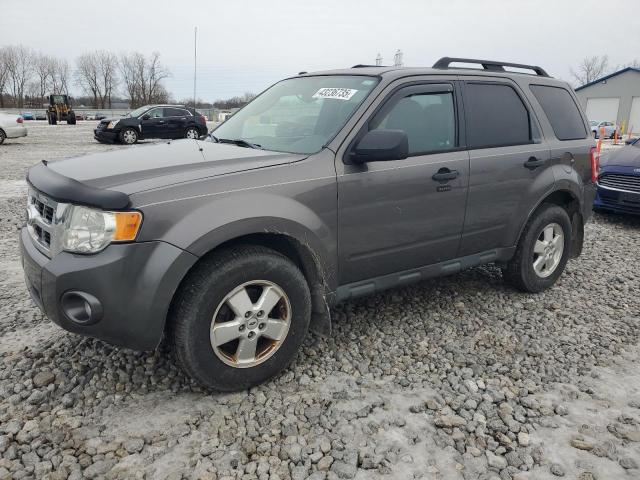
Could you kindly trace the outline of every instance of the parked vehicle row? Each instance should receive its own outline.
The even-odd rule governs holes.
[[[276,83],[212,132],[205,140],[177,141],[44,163],[30,168],[28,222],[19,234],[25,275],[31,295],[48,317],[65,329],[138,350],[154,349],[167,336],[183,369],[204,386],[222,390],[245,389],[273,377],[294,359],[309,327],[329,331],[331,306],[339,301],[490,262],[498,263],[507,282],[526,292],[541,292],[556,283],[569,259],[581,254],[584,224],[590,219],[598,175],[598,154],[585,117],[569,84],[552,78],[540,67],[479,60],[442,58],[431,68],[366,67],[298,75]],[[174,117],[175,130],[193,138],[201,133],[195,112],[172,114],[176,106],[162,105],[139,108],[126,118],[103,121],[95,137],[132,143]],[[451,62],[475,63],[483,69],[451,68]],[[506,72],[510,66],[530,70],[532,74]]]

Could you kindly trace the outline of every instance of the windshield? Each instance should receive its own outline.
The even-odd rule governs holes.
[[[377,77],[357,76],[317,76],[288,79],[278,83],[267,90],[217,128],[211,135],[221,141],[239,140],[262,149],[293,153],[311,154],[317,152],[330,141],[379,81]]]
[[[138,117],[148,110],[149,110],[150,106],[146,105],[148,106],[143,106],[129,113],[127,116],[132,118],[136,118]]]

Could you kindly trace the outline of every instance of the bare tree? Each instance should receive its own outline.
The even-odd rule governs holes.
[[[94,100],[94,106],[98,108],[106,108],[111,106],[111,97],[117,85],[117,58],[113,53],[102,50],[83,54],[77,60],[76,81],[86,94],[92,96]]]
[[[7,47],[0,47],[0,108],[4,108],[4,94],[7,84],[9,75],[8,71],[7,62]]]
[[[99,78],[103,95],[101,102],[101,108],[111,108],[111,99],[114,91],[117,86],[118,82],[117,72],[118,68],[118,61],[116,55],[107,51],[99,51],[95,53],[98,62]]]
[[[38,87],[40,99],[41,102],[51,89],[54,82],[55,70],[57,60],[53,57],[43,54],[35,54],[33,65]]]
[[[150,103],[159,103],[166,102],[169,96],[168,93],[162,84],[162,81],[170,76],[170,72],[164,67],[160,61],[160,54],[156,52],[153,53],[147,58],[142,54],[138,52],[134,52],[127,54],[122,54],[120,58],[119,66],[122,79],[129,100],[132,107]]]
[[[609,60],[607,55],[597,56],[598,55],[584,58],[578,66],[577,70],[571,69],[571,74],[577,83],[581,86],[589,83],[602,77],[608,72]]]
[[[21,109],[24,105],[24,96],[26,84],[29,80],[32,73],[32,60],[33,54],[30,49],[21,45],[16,46],[10,46],[6,48],[6,65],[10,82],[11,91],[13,96],[15,106]]]
[[[68,87],[70,70],[68,61],[65,59],[55,59],[54,69],[52,83],[52,94],[68,94],[69,89]]]
[[[102,99],[102,92],[100,88],[98,61],[94,52],[82,54],[76,61],[76,70],[75,75],[76,83],[87,95],[93,97],[93,106],[98,107],[99,99]]]

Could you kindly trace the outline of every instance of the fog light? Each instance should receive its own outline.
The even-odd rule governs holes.
[[[61,298],[61,307],[67,319],[76,324],[81,325],[89,325],[97,322],[101,320],[103,313],[103,309],[99,300],[92,295],[85,292],[77,291],[68,291],[63,294]]]

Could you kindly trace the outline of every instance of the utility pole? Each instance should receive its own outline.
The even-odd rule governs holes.
[[[196,85],[197,63],[197,27],[198,26],[194,27],[194,68],[193,89],[193,93],[194,111],[196,108]]]
[[[376,59],[376,66],[382,66],[383,58],[380,53],[378,53]]]
[[[395,54],[394,57],[394,66],[397,67],[402,67],[403,65],[403,54],[400,49],[398,49]]]

